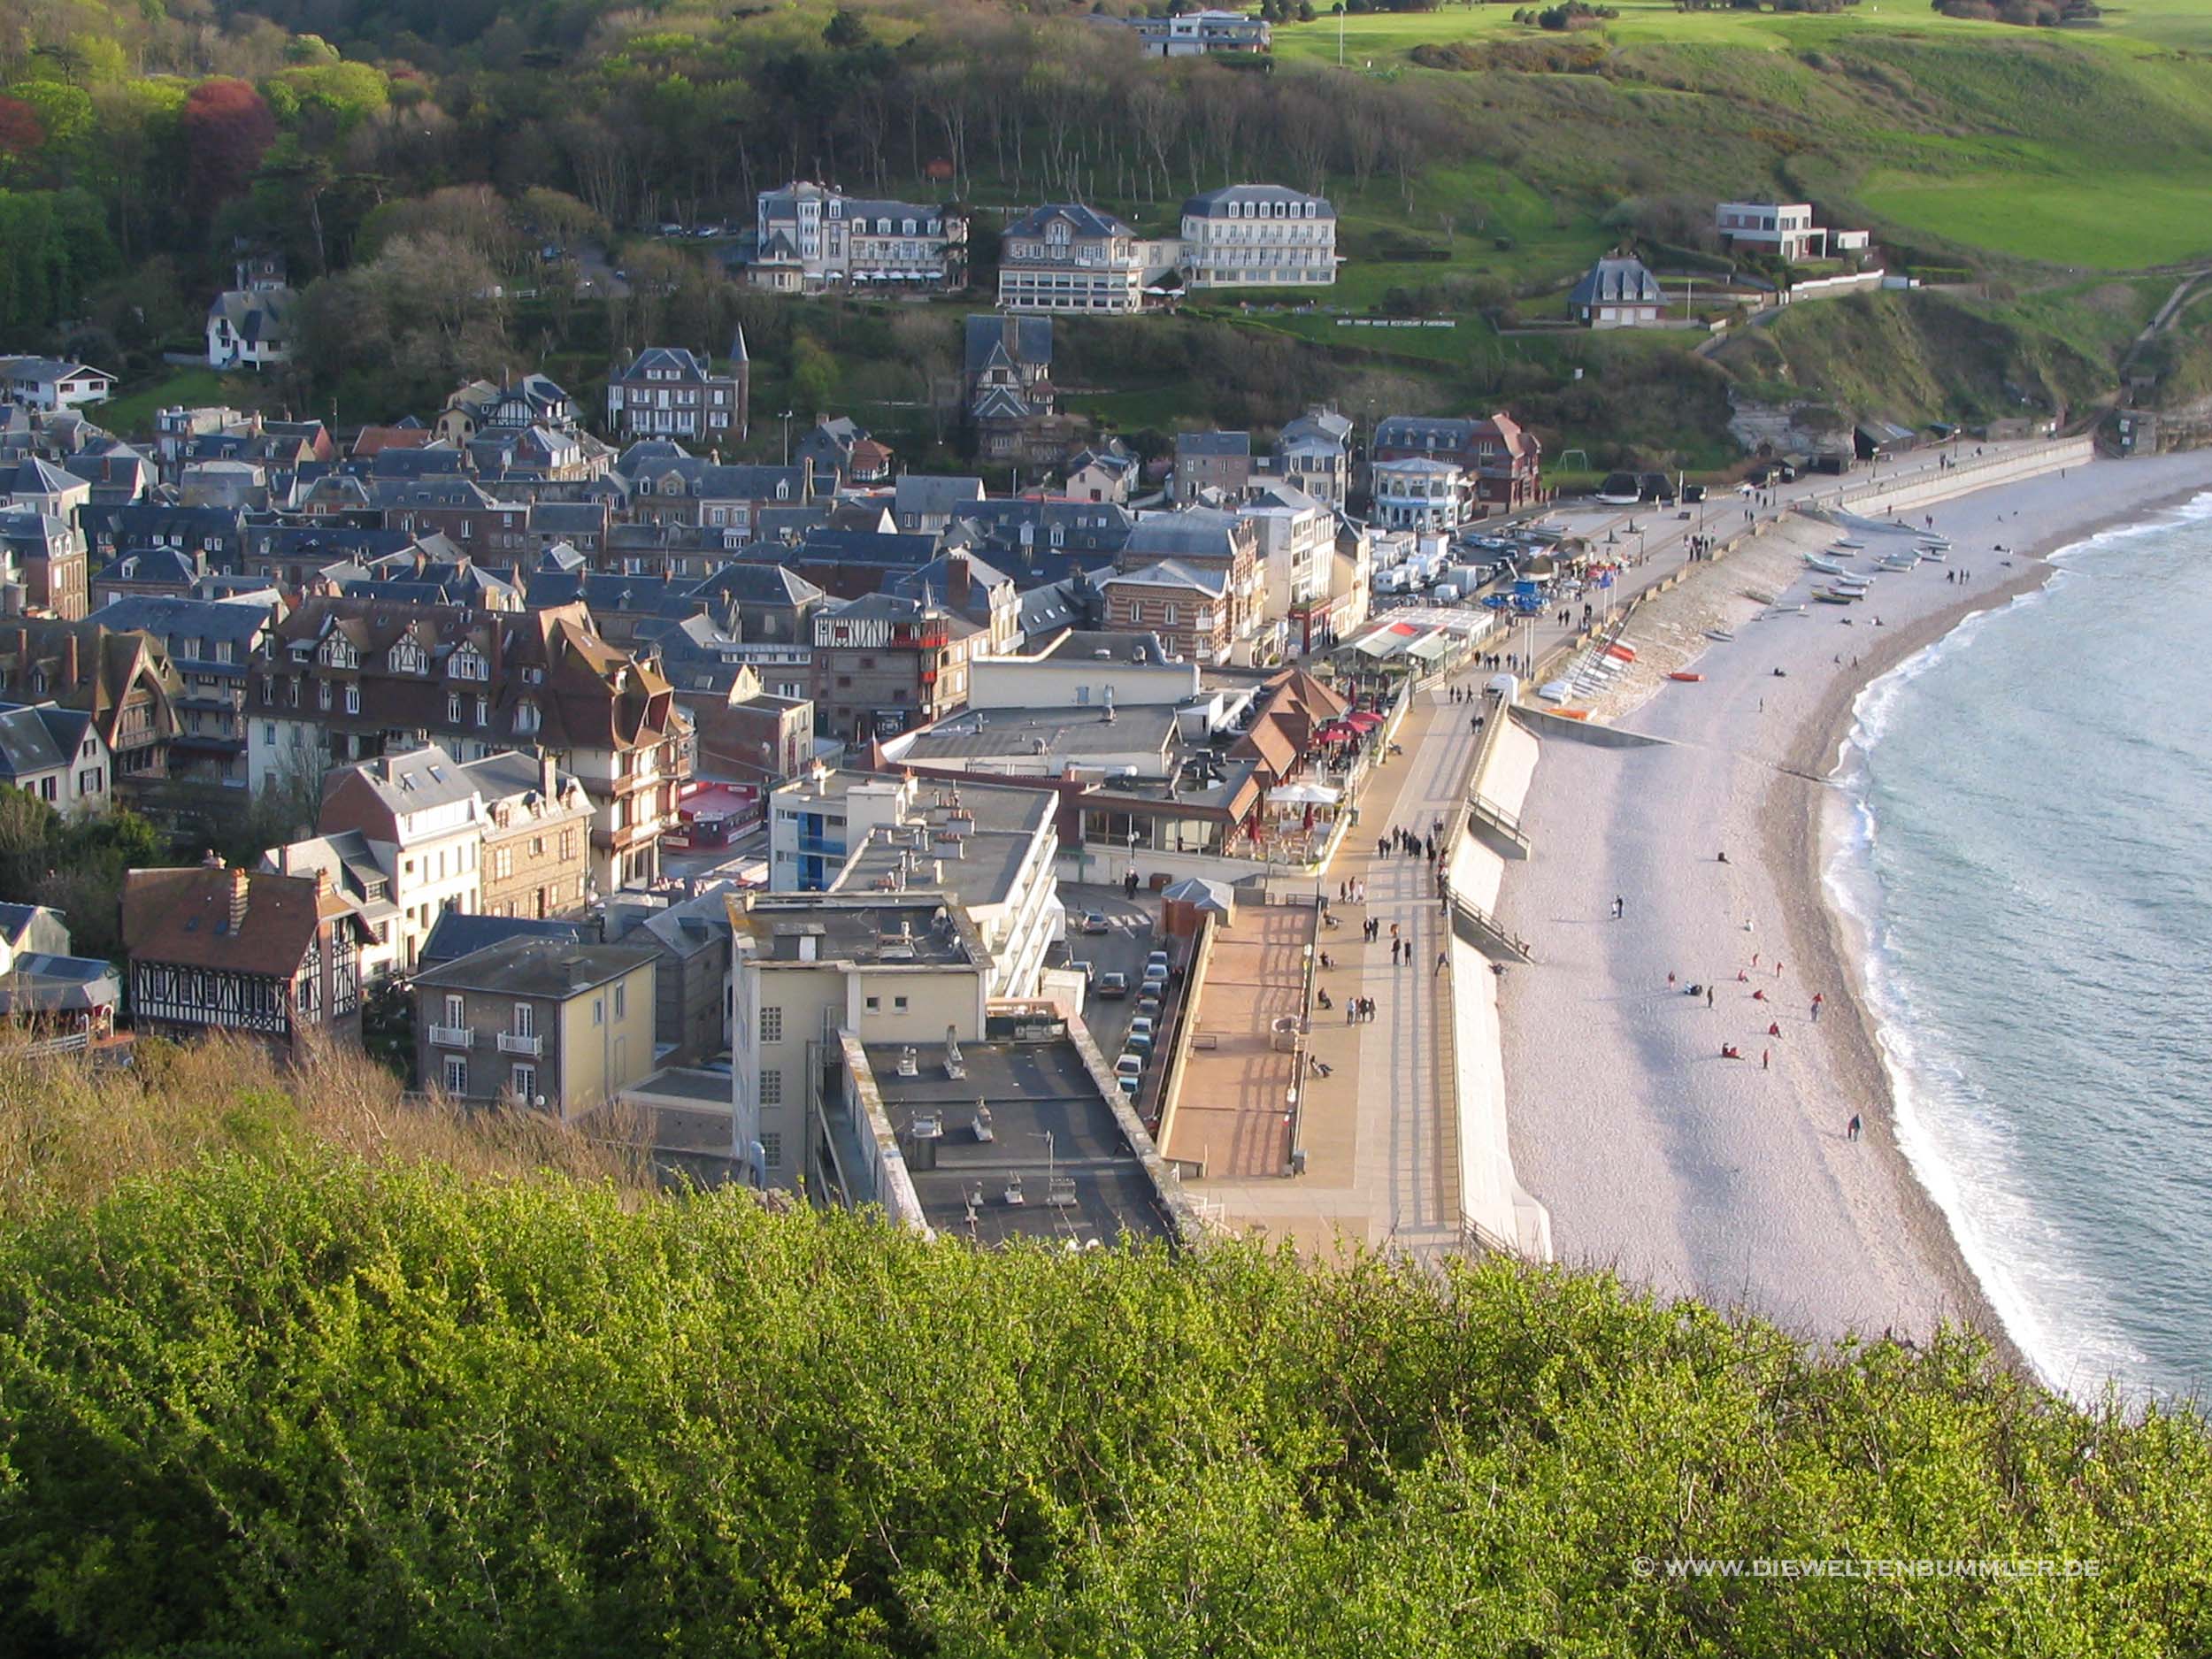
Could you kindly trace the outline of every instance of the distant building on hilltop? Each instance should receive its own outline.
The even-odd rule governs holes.
[[[298,296],[286,282],[284,263],[280,257],[259,256],[242,259],[236,265],[236,287],[216,296],[206,316],[207,362],[211,368],[220,370],[283,364],[291,357]]]

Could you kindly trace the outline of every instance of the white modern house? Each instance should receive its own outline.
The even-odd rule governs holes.
[[[1813,206],[1809,204],[1778,204],[1747,201],[1718,203],[1715,223],[1724,245],[1768,252],[1792,262],[1865,250],[1870,242],[1870,233],[1864,230],[1839,230],[1816,226]]]

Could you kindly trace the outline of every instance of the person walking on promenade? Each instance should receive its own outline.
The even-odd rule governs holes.
[[[1441,973],[1447,964],[1448,959],[1448,952],[1440,950],[1436,959],[1435,968],[1432,972],[1432,978]]]
[[[1859,1115],[1854,1114],[1849,1120],[1847,1131],[1847,1139],[1854,1142],[1860,1140],[1862,1133],[1862,1120]]]

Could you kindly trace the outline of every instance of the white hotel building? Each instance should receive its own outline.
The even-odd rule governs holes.
[[[1240,183],[1195,196],[1187,200],[1182,210],[1180,264],[1192,290],[1235,287],[1320,286],[1334,283],[1337,213],[1327,199],[1273,185]]]

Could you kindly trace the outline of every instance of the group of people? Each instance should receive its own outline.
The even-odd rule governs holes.
[[[1346,1004],[1347,1024],[1371,1023],[1376,1018],[1376,1005],[1373,998],[1363,995],[1348,999]]]
[[[1720,1045],[1720,1057],[1725,1060],[1746,1060],[1748,1055],[1741,1045],[1724,1041]],[[1809,1022],[1818,1025],[1824,1004],[1824,993],[1815,992],[1809,1005]],[[1740,966],[1735,978],[1739,984],[1749,984],[1751,969],[1759,969],[1761,953],[1753,953],[1749,969]],[[1691,985],[1686,989],[1693,997],[1701,993],[1709,1010],[1714,1006],[1713,987],[1708,985]],[[1847,1139],[1855,1141],[1861,1138],[1863,1125],[1860,1116],[1853,1114],[1847,1128]],[[1770,1039],[1779,1039],[1783,1034],[1778,1018],[1770,1018],[1765,1034]],[[1762,1070],[1771,1070],[1771,1048],[1763,1048],[1759,1056]],[[1764,987],[1753,987],[1750,999],[1764,1003],[1770,1001]],[[1773,977],[1778,979],[1784,973],[1784,964],[1777,958],[1771,964]],[[1676,975],[1670,973],[1667,978],[1668,989],[1673,990],[1678,983]],[[1615,915],[1621,902],[1617,896]]]
[[[1425,858],[1432,863],[1438,856],[1437,834],[1441,826],[1439,819],[1438,826],[1425,839],[1417,833],[1399,826],[1377,841],[1377,856],[1379,859],[1396,855],[1409,858]]]

